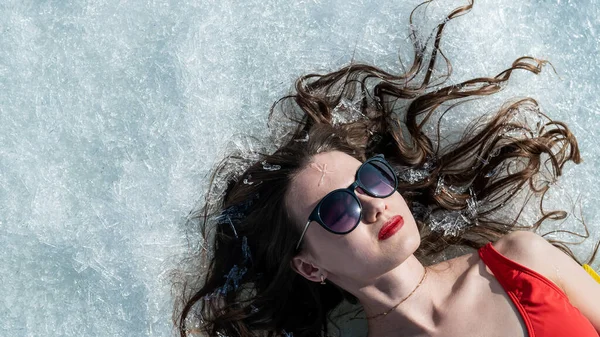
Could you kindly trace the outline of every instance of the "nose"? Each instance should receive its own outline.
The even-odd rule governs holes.
[[[387,200],[389,198],[380,198],[372,197],[362,192],[359,187],[356,191],[356,194],[360,201],[362,206],[362,221],[365,223],[373,223],[377,221],[378,217],[382,215],[384,211],[388,209]]]

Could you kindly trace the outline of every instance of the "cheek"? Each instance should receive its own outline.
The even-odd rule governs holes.
[[[343,235],[339,235],[331,233],[322,228],[318,231],[313,232],[310,238],[309,246],[314,255],[321,266],[331,271],[337,271],[347,269],[349,264],[355,264],[359,261],[364,261],[364,259],[371,259],[373,254],[369,252],[373,247],[373,243],[368,238],[366,233],[361,233],[361,224],[355,230],[348,234]],[[310,224],[316,226],[321,227],[317,224]]]
[[[405,219],[410,216],[410,218],[412,218],[412,214],[405,200],[399,193],[400,192],[396,192],[389,198],[392,198],[391,203],[395,206],[397,211],[401,212],[401,214]]]
[[[326,247],[322,253],[327,262],[337,269],[336,267],[347,269],[349,264],[355,268],[358,268],[360,264],[369,263],[375,260],[380,253],[377,243],[377,239],[373,233],[369,232],[372,228],[368,228],[367,225],[360,224],[357,228],[348,234],[340,236],[335,235],[335,239],[322,244]],[[328,233],[330,237],[335,234]]]

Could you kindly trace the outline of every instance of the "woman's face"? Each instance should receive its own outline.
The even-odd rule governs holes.
[[[414,219],[403,197],[397,192],[386,198],[373,198],[358,188],[354,191],[362,205],[362,221],[352,232],[342,235],[332,233],[323,228],[316,222],[311,222],[303,239],[304,248],[292,262],[295,268],[304,276],[314,281],[318,280],[321,274],[340,286],[348,282],[358,284],[375,279],[399,265],[409,257],[420,245],[420,236]],[[362,162],[344,153],[335,151],[316,154],[308,166],[300,171],[292,182],[290,191],[286,197],[286,204],[295,223],[305,225],[311,212],[324,196],[335,189],[346,188],[355,181],[356,173]],[[395,216],[400,216],[405,224],[392,235],[384,239],[380,239],[380,231],[384,224]]]

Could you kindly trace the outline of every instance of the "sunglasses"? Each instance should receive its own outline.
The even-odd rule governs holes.
[[[384,159],[383,155],[376,155],[363,163],[356,172],[356,179],[348,188],[335,190],[327,194],[316,206],[310,215],[295,249],[299,248],[303,238],[311,222],[315,221],[328,231],[337,234],[346,234],[354,230],[360,222],[362,217],[362,206],[355,192],[355,188],[359,188],[367,194],[373,197],[381,198],[385,198],[393,194],[397,187],[397,178],[393,169],[388,162]]]

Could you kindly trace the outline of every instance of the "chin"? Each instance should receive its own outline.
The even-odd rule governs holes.
[[[398,239],[398,243],[401,247],[403,251],[407,252],[408,255],[413,254],[419,247],[421,243],[421,239],[420,234],[416,226],[416,225],[406,227],[407,231],[405,233],[401,233],[405,235],[400,235]],[[401,231],[396,234],[400,234]]]

